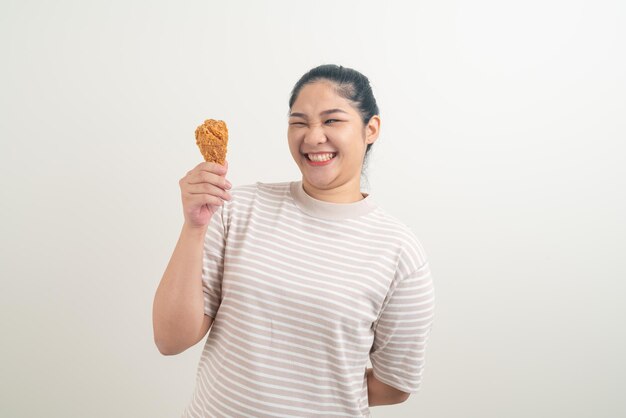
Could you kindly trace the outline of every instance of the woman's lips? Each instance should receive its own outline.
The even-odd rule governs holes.
[[[304,155],[305,159],[309,165],[314,166],[323,166],[327,165],[331,163],[336,159],[337,153],[330,153],[333,154],[333,157],[327,160],[323,161],[314,161],[310,159],[309,159],[307,154]],[[326,153],[314,153],[317,154],[328,154]]]

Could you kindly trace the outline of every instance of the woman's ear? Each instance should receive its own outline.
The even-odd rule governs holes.
[[[366,141],[367,145],[375,142],[379,136],[381,120],[378,115],[373,115],[370,119],[365,127]]]

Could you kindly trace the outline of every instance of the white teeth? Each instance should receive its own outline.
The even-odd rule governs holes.
[[[310,160],[318,162],[325,161],[329,160],[334,157],[335,153],[328,153],[324,154],[307,154]]]

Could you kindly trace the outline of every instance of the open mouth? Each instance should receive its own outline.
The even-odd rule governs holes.
[[[315,162],[324,162],[329,161],[334,158],[337,154],[338,153],[326,153],[322,154],[305,154],[306,158],[310,161]]]

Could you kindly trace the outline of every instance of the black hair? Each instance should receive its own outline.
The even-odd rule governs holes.
[[[364,126],[368,123],[372,116],[379,115],[379,110],[368,79],[367,77],[356,70],[338,65],[330,64],[325,64],[314,68],[309,71],[300,78],[293,88],[291,94],[289,101],[289,109],[291,109],[301,90],[305,85],[324,80],[332,81],[336,87],[337,94],[353,103],[361,116]],[[364,169],[366,163],[368,154],[373,144],[367,144],[364,160]]]

